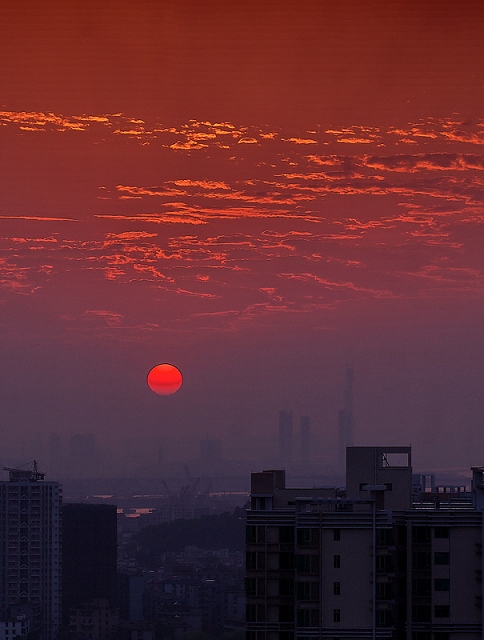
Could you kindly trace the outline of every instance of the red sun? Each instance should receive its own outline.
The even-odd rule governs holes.
[[[170,395],[179,390],[182,385],[183,380],[182,375],[179,369],[173,365],[165,363],[154,366],[149,372],[147,376],[147,381],[148,385],[152,391],[160,395]]]

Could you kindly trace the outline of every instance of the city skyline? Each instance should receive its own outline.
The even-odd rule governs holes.
[[[346,362],[355,371],[353,444],[412,444],[418,468],[463,468],[483,462],[484,385],[482,207],[484,156],[482,5],[476,1],[428,3],[364,1],[296,4],[295,0],[251,2],[104,2],[94,5],[40,1],[18,4],[7,0],[0,9],[0,141],[0,285],[2,438],[5,450],[22,453],[40,433],[44,444],[54,432],[67,442],[72,435],[94,433],[101,449],[166,441],[178,456],[204,438],[229,438],[245,451],[249,443],[276,437],[281,409],[311,419],[311,430],[332,456],[337,452],[339,410],[343,409]],[[173,397],[156,397],[146,385],[147,371],[163,361],[179,366],[185,383]]]

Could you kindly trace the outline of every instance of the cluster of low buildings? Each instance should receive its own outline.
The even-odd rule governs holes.
[[[62,503],[62,489],[59,483],[46,481],[35,465],[31,470],[9,469],[9,480],[0,484],[0,640],[28,637],[37,640],[122,640],[178,638],[189,632],[208,632],[212,638],[222,637],[225,623],[240,628],[244,625],[243,553],[229,554],[227,550],[211,551],[190,548],[179,554],[164,554],[155,573],[138,564],[136,559],[124,553],[124,544],[132,537],[128,527],[119,529],[118,523],[143,522],[146,526],[159,520],[170,521],[176,517],[198,517],[197,507],[171,505],[164,510],[137,518],[128,518],[112,504]]]
[[[222,638],[229,630],[245,630],[245,603],[244,582],[245,558],[243,552],[230,552],[226,549],[216,550],[206,550],[188,546],[184,551],[163,553],[159,561],[159,569],[149,572],[137,565],[135,558],[122,557],[120,565],[120,612],[123,619],[136,626],[152,630],[155,638],[182,638],[191,633],[204,633],[213,639]]]

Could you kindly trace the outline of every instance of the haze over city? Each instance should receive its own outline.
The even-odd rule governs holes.
[[[427,2],[331,1],[140,2],[6,1],[0,6],[0,279],[2,464],[19,464],[37,458],[49,472],[49,438],[56,433],[60,455],[66,458],[73,434],[95,434],[99,456],[88,473],[105,477],[150,468],[163,475],[165,465],[197,459],[200,439],[221,439],[223,456],[259,471],[259,460],[277,465],[278,411],[292,409],[295,422],[309,415],[316,463],[330,469],[337,450],[338,410],[342,407],[346,367],[354,369],[354,445],[412,445],[414,468],[450,472],[483,464],[484,374],[483,308],[484,8],[477,0]],[[183,371],[184,385],[173,396],[157,397],[145,383],[149,369],[166,361]]]

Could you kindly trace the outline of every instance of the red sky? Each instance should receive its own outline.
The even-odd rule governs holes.
[[[309,415],[324,458],[333,454],[346,362],[355,368],[355,444],[412,444],[417,467],[450,468],[482,464],[483,345],[484,9],[481,2],[362,1],[118,2],[3,2],[0,10],[0,289],[2,430],[9,455],[19,458],[44,449],[48,435],[56,431],[66,444],[71,433],[95,432],[104,450],[125,450],[133,442],[164,442],[168,452],[181,447],[192,457],[199,437],[226,437],[226,454],[257,457],[276,432],[278,409],[293,409],[295,417]],[[163,361],[173,362],[184,372],[184,388],[171,398],[154,397],[145,384],[147,370]]]

